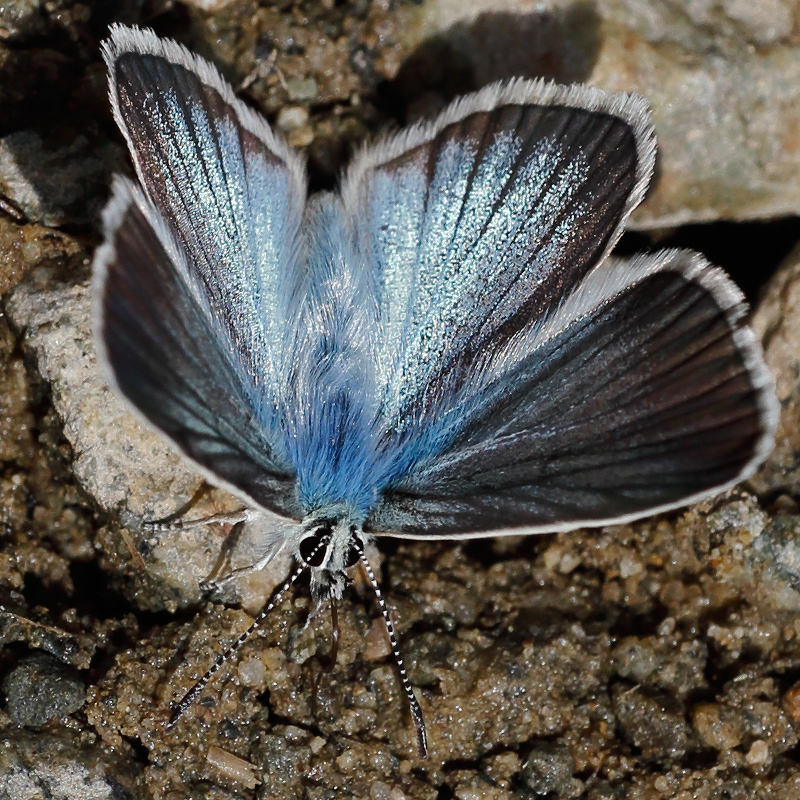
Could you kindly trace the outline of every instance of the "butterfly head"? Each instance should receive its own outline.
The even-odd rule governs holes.
[[[354,523],[349,515],[323,515],[309,518],[304,521],[301,534],[295,550],[296,559],[310,570],[311,578],[311,589],[315,599],[320,600],[331,598],[340,599],[346,584],[346,571],[358,562],[364,550],[364,535],[359,526]]]

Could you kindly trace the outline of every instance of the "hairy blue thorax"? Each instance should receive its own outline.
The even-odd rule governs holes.
[[[368,273],[362,260],[357,257],[340,199],[326,193],[311,199],[304,220],[305,238],[300,256],[301,284],[293,319],[287,320],[289,343],[284,365],[284,444],[297,474],[297,496],[302,507],[308,511],[344,504],[350,517],[363,520],[378,496],[375,468],[378,438],[376,419],[378,412],[375,381],[375,301]]]

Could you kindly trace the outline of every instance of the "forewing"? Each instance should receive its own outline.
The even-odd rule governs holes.
[[[298,231],[305,199],[304,167],[298,156],[277,137],[262,118],[238,99],[213,66],[172,41],[159,39],[150,31],[114,25],[103,49],[110,77],[110,97],[115,117],[128,142],[139,180],[181,247],[186,261],[175,265],[194,292],[204,295],[215,326],[227,332],[232,354],[241,363],[243,377],[253,385],[254,402],[274,403],[286,320],[292,318],[291,303],[296,301]]]
[[[386,448],[400,459],[392,465],[400,472],[418,457],[441,447],[453,433],[442,424],[447,411],[463,403],[463,392],[475,392],[474,365],[487,347],[499,348],[534,319],[546,315],[597,264],[618,238],[622,222],[645,193],[653,165],[654,143],[647,105],[641,98],[583,87],[564,88],[536,80],[495,85],[457,102],[432,123],[420,125],[359,154],[348,174],[342,192],[363,258],[374,270],[380,313],[380,384],[385,386],[383,426],[390,432]]]
[[[626,521],[679,506],[722,491],[751,474],[771,450],[778,411],[772,383],[753,333],[740,322],[745,309],[738,288],[720,271],[707,265],[699,256],[683,251],[669,251],[629,263],[608,261],[596,270],[554,313],[483,363],[492,380],[461,412],[467,423],[444,451],[430,457],[387,492],[367,522],[366,530],[424,538],[546,532]]]
[[[115,182],[112,199],[105,212],[106,242],[95,256],[94,275],[95,325],[99,356],[120,392],[148,421],[164,433],[217,484],[221,484],[251,502],[290,517],[299,517],[294,494],[294,478],[283,454],[275,449],[243,389],[239,367],[231,362],[227,332],[213,324],[202,298],[193,293],[183,277],[186,267],[181,247],[157,211],[136,186],[119,177]]]

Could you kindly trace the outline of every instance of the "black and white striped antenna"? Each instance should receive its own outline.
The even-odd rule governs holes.
[[[261,625],[267,616],[281,601],[285,593],[308,568],[306,564],[301,564],[290,576],[273,596],[271,600],[261,611],[247,630],[240,635],[227,650],[218,655],[214,663],[208,670],[192,687],[177,704],[173,704],[173,712],[166,727],[168,731],[172,730],[183,715],[196,699],[219,669],[233,656],[244,643]]]
[[[415,727],[419,759],[427,758],[428,749],[426,728],[421,708],[411,686],[399,648],[393,624],[386,604],[372,569],[366,557],[361,540],[355,539],[355,545],[358,550],[361,563],[366,572],[376,596],[385,624],[390,641],[393,656],[398,668],[402,685],[408,700],[411,717]]]

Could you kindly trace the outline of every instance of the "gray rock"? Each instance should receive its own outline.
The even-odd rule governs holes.
[[[103,509],[134,517],[157,519],[169,515],[193,496],[200,486],[200,479],[164,442],[162,438],[137,421],[110,390],[96,360],[91,323],[91,299],[89,283],[65,284],[55,281],[49,271],[43,270],[17,286],[7,299],[5,308],[13,324],[24,331],[24,343],[35,355],[39,372],[51,386],[54,404],[64,423],[64,433],[75,451],[74,471],[81,484]]]
[[[690,731],[686,722],[683,710],[671,696],[647,692],[635,687],[631,688],[616,684],[613,691],[614,710],[623,734],[629,742],[642,750],[645,757],[666,759],[671,758],[679,758],[685,754],[690,745]]]
[[[752,322],[753,328],[764,344],[766,362],[774,379],[781,410],[774,452],[751,481],[756,490],[762,493],[784,493],[789,496],[800,495],[800,370],[800,247],[796,247],[787,257],[766,286]]]
[[[433,0],[424,5],[422,25],[409,27],[409,37],[416,37],[418,64],[414,75],[440,75],[450,67],[461,91],[498,79],[524,75],[592,83],[608,90],[637,91],[652,104],[659,144],[658,177],[646,201],[632,216],[630,227],[648,229],[721,219],[735,220],[766,219],[800,212],[800,164],[795,133],[800,123],[800,46],[792,36],[795,4],[785,0],[727,0],[722,3],[654,0],[605,0],[591,5],[571,0],[547,0],[533,4],[520,0]]]
[[[141,771],[135,760],[97,745],[91,735],[76,737],[74,731],[61,729],[54,733],[40,733],[35,735],[25,731],[14,730],[0,734],[0,800],[37,800],[42,797],[51,800],[148,800],[152,797],[138,781]]]
[[[14,326],[24,331],[23,344],[35,356],[40,374],[51,386],[53,403],[64,424],[64,434],[74,451],[73,473],[86,491],[123,529],[118,536],[112,531],[99,539],[112,568],[133,570],[133,577],[126,592],[142,608],[173,610],[201,599],[200,581],[212,575],[223,547],[224,533],[217,527],[202,526],[188,530],[168,531],[155,537],[142,531],[141,522],[170,516],[189,503],[204,485],[201,477],[156,433],[137,420],[109,388],[96,359],[91,324],[91,300],[89,283],[66,284],[57,280],[52,269],[35,270],[8,295],[5,308]],[[287,561],[279,559],[266,570],[236,580],[240,600],[247,609],[258,610],[271,591],[286,575]],[[216,489],[194,505],[188,517],[194,519],[241,508],[243,503]],[[258,560],[260,541],[258,525],[248,526],[230,562],[230,570],[245,566]],[[140,552],[148,552],[147,575],[156,582],[145,586],[138,570],[146,566]]]
[[[80,135],[66,146],[60,146],[44,141],[36,131],[18,131],[0,138],[0,190],[21,209],[29,220],[53,227],[68,224],[84,224],[95,219],[101,207],[101,197],[112,173],[121,169],[124,163],[120,146],[107,142],[99,145]]]
[[[774,608],[800,612],[800,518],[794,515],[780,515],[771,519],[764,529],[753,541],[748,556],[748,563],[753,567],[754,581],[759,587],[757,595],[769,600]]]
[[[538,795],[546,795],[552,793],[562,795],[572,781],[572,777],[575,771],[575,764],[572,755],[567,747],[561,744],[543,743],[533,749],[524,763],[521,777],[525,784]]]
[[[3,680],[3,688],[6,698],[6,711],[17,725],[28,727],[39,727],[54,719],[61,719],[81,708],[85,701],[85,687],[81,679],[61,662],[46,653],[36,653],[21,658]]]
[[[71,665],[80,669],[87,669],[96,650],[96,642],[93,637],[83,632],[71,633],[50,625],[42,624],[0,606],[0,648],[19,642],[50,654],[56,658],[59,663]]]

